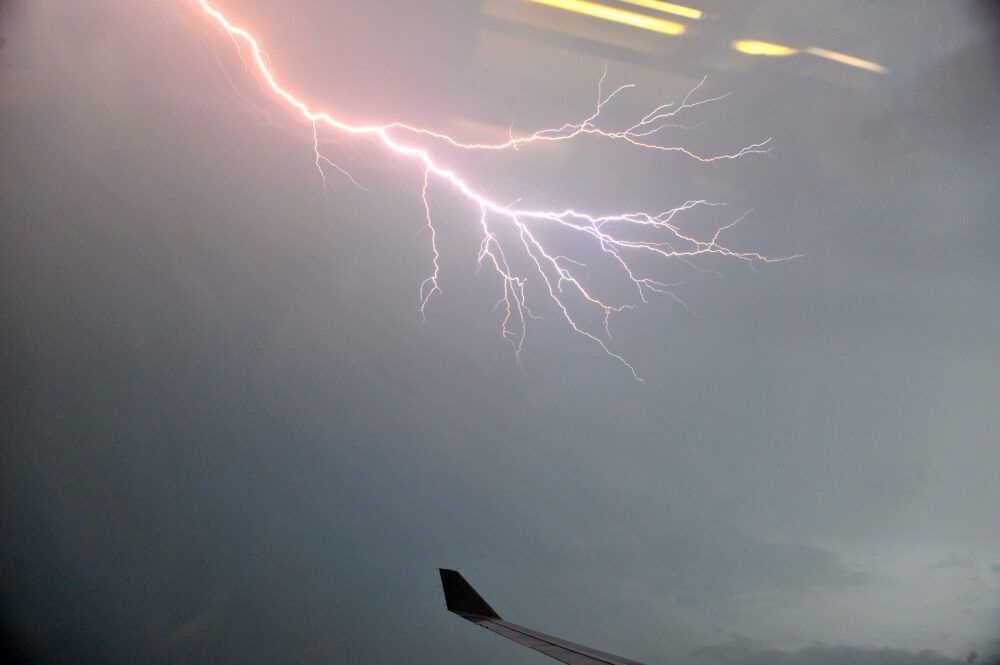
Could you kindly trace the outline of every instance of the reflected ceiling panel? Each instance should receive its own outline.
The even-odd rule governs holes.
[[[877,73],[884,74],[888,74],[888,69],[882,65],[856,57],[817,47],[809,47],[806,52],[813,55],[831,60],[839,63],[858,68]]]
[[[739,52],[751,55],[762,55],[766,56],[779,57],[791,55],[798,53],[798,49],[778,44],[755,40],[737,40],[732,43],[732,47]]]
[[[695,20],[701,20],[704,16],[704,12],[698,9],[688,7],[672,3],[663,2],[659,0],[623,0],[625,3],[687,18]]]
[[[672,36],[682,35],[685,31],[685,26],[680,23],[617,8],[585,0],[527,0],[533,3],[552,7],[592,17]]]

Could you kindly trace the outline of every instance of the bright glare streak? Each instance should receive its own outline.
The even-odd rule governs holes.
[[[879,64],[852,56],[840,53],[817,47],[810,47],[805,51],[813,55],[841,63],[850,66],[881,74],[887,74],[889,69]]]
[[[478,264],[493,268],[502,288],[498,306],[503,314],[501,334],[512,343],[519,363],[529,320],[541,318],[531,308],[546,305],[574,331],[592,342],[641,380],[632,365],[611,348],[610,316],[634,306],[602,300],[596,291],[608,288],[589,272],[582,256],[589,252],[606,261],[634,291],[637,301],[647,302],[647,296],[660,293],[679,300],[671,289],[676,286],[650,274],[648,265],[640,269],[641,257],[678,260],[696,270],[706,271],[694,263],[695,258],[713,256],[732,258],[750,263],[779,261],[795,257],[770,258],[756,252],[733,250],[722,243],[721,236],[743,219],[744,215],[701,238],[681,228],[675,218],[696,207],[723,205],[703,200],[691,200],[673,208],[656,212],[591,213],[571,208],[527,208],[490,198],[482,187],[443,162],[439,154],[424,146],[429,142],[445,150],[486,151],[517,150],[533,144],[570,140],[583,135],[625,142],[644,149],[675,152],[705,163],[768,152],[769,139],[725,155],[701,156],[685,148],[654,142],[661,130],[685,127],[677,122],[678,114],[727,96],[692,100],[704,83],[704,79],[678,103],[661,104],[625,130],[607,130],[597,124],[603,109],[614,97],[633,86],[624,84],[606,95],[603,88],[606,72],[599,81],[596,105],[584,119],[493,144],[462,143],[442,133],[397,122],[383,125],[351,125],[327,112],[315,109],[279,82],[255,35],[232,21],[207,0],[195,0],[202,11],[224,30],[265,90],[312,126],[315,164],[326,184],[325,164],[350,178],[348,173],[321,153],[319,131],[370,139],[400,161],[413,163],[422,176],[421,194],[431,249],[431,274],[420,284],[420,311],[424,313],[432,296],[440,291],[440,255],[430,200],[432,185],[441,183],[476,210],[480,237]],[[574,247],[577,256],[568,256],[551,248],[553,235],[562,235],[564,245]],[[586,324],[583,318],[589,310],[602,324]]]
[[[746,54],[755,55],[774,56],[778,57],[792,55],[798,53],[798,49],[778,44],[755,40],[740,40],[732,42],[732,47],[736,50]]]
[[[624,10],[585,0],[528,0],[528,1],[610,21],[669,35],[682,35],[685,31],[685,26],[679,23]]]
[[[704,17],[704,13],[700,10],[658,0],[622,0],[626,3],[675,15],[695,20],[700,20]]]

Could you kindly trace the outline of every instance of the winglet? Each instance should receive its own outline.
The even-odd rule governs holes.
[[[495,611],[457,571],[446,569],[439,569],[446,602],[448,610],[464,618],[474,622],[485,620],[499,620],[500,616]]]

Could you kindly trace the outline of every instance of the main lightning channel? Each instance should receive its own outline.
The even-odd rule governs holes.
[[[404,136],[423,137],[454,149],[473,151],[515,151],[529,145],[568,140],[587,135],[628,143],[643,149],[680,153],[699,162],[712,162],[768,152],[769,139],[728,154],[705,156],[683,147],[655,143],[655,135],[667,128],[686,127],[674,120],[682,111],[723,99],[726,95],[691,101],[705,83],[704,79],[677,104],[661,104],[625,130],[609,130],[596,124],[606,104],[633,85],[622,85],[606,96],[603,91],[606,71],[599,81],[596,107],[586,118],[497,143],[467,143],[433,130],[396,122],[380,125],[352,125],[325,111],[315,109],[280,84],[257,38],[248,30],[236,24],[208,0],[194,0],[200,9],[230,36],[244,62],[251,65],[269,92],[312,125],[315,162],[326,187],[324,164],[335,169],[360,188],[352,175],[320,152],[319,128],[347,135],[369,137],[394,154],[416,163],[423,172],[421,196],[431,244],[432,272],[420,285],[420,310],[423,315],[432,296],[439,292],[440,254],[428,196],[433,179],[445,183],[479,211],[478,221],[482,234],[477,263],[492,266],[504,287],[498,304],[504,311],[500,334],[512,343],[519,364],[529,320],[539,318],[528,305],[526,286],[530,277],[542,283],[540,289],[572,330],[590,340],[642,381],[633,365],[610,347],[609,317],[632,306],[605,302],[584,285],[584,263],[546,248],[537,229],[545,224],[582,237],[620,268],[621,274],[632,283],[642,303],[653,292],[679,299],[670,289],[675,286],[638,272],[633,257],[639,254],[684,261],[693,267],[692,258],[705,255],[718,255],[750,262],[775,262],[796,257],[768,257],[756,252],[734,250],[720,243],[720,235],[743,218],[719,228],[709,239],[699,239],[681,230],[672,220],[677,215],[698,206],[722,205],[704,200],[689,201],[675,208],[655,213],[637,211],[599,216],[571,208],[559,209],[515,208],[517,202],[505,205],[480,192],[468,179],[439,160],[429,149],[406,141]],[[569,300],[571,295],[602,316],[602,335],[587,329],[572,311]],[[518,243],[506,249],[495,229],[496,222],[506,223]],[[518,273],[509,254],[515,247],[533,270],[529,275]],[[663,233],[666,239],[648,240],[630,237],[619,229],[635,231],[650,230]]]

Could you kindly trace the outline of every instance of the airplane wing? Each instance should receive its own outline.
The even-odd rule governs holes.
[[[503,620],[495,611],[456,570],[440,569],[441,580],[448,610],[480,626],[568,665],[644,665],[636,661],[599,651],[517,625]]]

